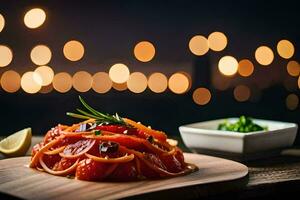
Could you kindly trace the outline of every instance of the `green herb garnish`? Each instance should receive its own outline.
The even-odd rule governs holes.
[[[238,121],[234,123],[230,123],[227,121],[226,121],[223,123],[219,124],[218,129],[219,130],[232,131],[236,132],[240,132],[244,133],[258,131],[268,130],[268,128],[267,127],[263,127],[259,125],[254,123],[252,119],[249,117],[241,116]]]
[[[82,97],[79,96],[79,99],[82,104],[86,110],[87,111],[85,111],[81,109],[76,109],[79,113],[80,114],[76,113],[68,112],[66,113],[67,115],[75,118],[84,119],[91,119],[91,118],[95,119],[97,124],[113,124],[126,125],[126,124],[122,118],[116,113],[115,115],[104,114],[96,110],[90,106],[84,101]]]
[[[95,130],[94,134],[95,132],[95,135],[101,135],[101,131],[99,130]]]

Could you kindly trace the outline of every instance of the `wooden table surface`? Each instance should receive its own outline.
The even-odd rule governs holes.
[[[262,199],[266,197],[271,197],[274,199],[279,199],[291,194],[300,195],[296,193],[300,191],[300,157],[284,156],[279,155],[265,159],[245,162],[243,163],[249,167],[249,175],[241,180],[235,181],[210,184],[202,186],[194,186],[186,188],[180,188],[182,196],[186,199],[197,199],[201,198],[216,199],[227,197],[233,199]],[[172,191],[166,190],[164,191],[156,192],[150,196],[149,194],[144,194],[129,198],[132,199],[148,199],[156,196],[160,198],[171,198],[178,199],[178,197],[172,195]],[[39,137],[33,137],[33,145],[42,139]],[[2,194],[0,197],[8,198]],[[246,186],[240,187],[242,185]]]

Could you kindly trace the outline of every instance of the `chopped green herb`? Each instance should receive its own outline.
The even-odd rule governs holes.
[[[101,135],[101,130],[95,130],[95,135]]]
[[[263,127],[259,125],[254,123],[252,119],[249,117],[241,116],[238,121],[234,123],[230,123],[226,120],[224,123],[220,123],[218,127],[218,130],[232,131],[236,132],[240,132],[244,133],[257,131],[268,130],[268,128],[267,127]]]

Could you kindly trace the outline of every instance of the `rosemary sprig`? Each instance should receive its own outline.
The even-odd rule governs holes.
[[[115,115],[104,114],[96,110],[86,103],[82,97],[80,96],[79,95],[79,99],[82,104],[86,110],[87,111],[85,111],[81,109],[75,109],[81,114],[69,112],[66,113],[67,115],[75,118],[84,119],[92,119],[90,118],[96,119],[96,123],[100,124],[104,123],[109,124],[115,124],[126,125],[126,124],[122,118],[116,113]]]

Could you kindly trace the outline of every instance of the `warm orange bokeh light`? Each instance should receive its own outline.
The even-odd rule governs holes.
[[[134,54],[137,60],[141,61],[142,62],[147,62],[151,61],[154,57],[155,55],[155,48],[153,44],[148,41],[142,41],[137,44],[134,49]]]
[[[52,90],[53,92],[53,85],[52,84],[48,84],[50,85],[42,86],[42,87],[39,92],[39,93],[46,94],[51,92]]]
[[[72,41],[68,41],[64,46],[63,49],[63,53],[66,58],[71,61],[77,61],[79,60],[83,57],[84,53],[84,46],[79,41],[73,40]]]
[[[257,48],[255,52],[255,57],[258,63],[265,66],[270,65],[273,61],[274,57],[274,53],[273,53],[272,49],[268,48],[270,47],[265,46],[261,46]]]
[[[173,92],[177,94],[181,94],[187,92],[189,88],[190,85],[189,78],[182,73],[174,73],[169,79],[168,83],[169,89]]]
[[[10,70],[3,73],[1,79],[1,85],[2,87],[6,92],[13,93],[19,90],[20,86],[21,77],[20,76],[18,73],[12,70]]]
[[[278,42],[277,47],[277,51],[279,55],[283,58],[287,59],[291,58],[294,54],[295,50],[294,46],[290,41],[286,40],[282,40]]]
[[[45,11],[39,8],[35,8],[30,10],[25,14],[24,18],[24,22],[27,27],[32,29],[40,27],[45,21],[46,19],[46,15]]]
[[[211,99],[211,95],[210,91],[206,88],[197,88],[193,93],[193,99],[196,104],[201,105],[207,105],[205,104],[209,103],[210,99]]]
[[[0,45],[0,67],[4,67],[10,64],[13,58],[13,54],[10,48],[6,46],[2,45]]]
[[[131,74],[127,82],[127,86],[129,90],[135,93],[142,93],[147,87],[147,78],[143,73],[139,72],[135,72]]]
[[[53,79],[53,86],[55,90],[61,93],[64,93],[68,91],[72,88],[72,79],[71,75],[65,72],[61,72],[57,74],[56,74]]]
[[[74,89],[75,89],[80,92],[86,92],[91,89],[92,85],[92,81],[93,81],[92,77],[88,72],[84,71],[78,71],[80,72],[76,72],[73,76],[73,85]]]
[[[209,49],[208,41],[205,36],[199,35],[195,35],[189,42],[189,48],[192,53],[198,56],[201,56],[207,53]]]
[[[41,88],[42,78],[35,72],[30,71],[25,73],[24,73],[21,79],[21,86],[24,91],[31,94],[37,93]]]
[[[116,83],[114,81],[112,86],[115,90],[120,91],[125,91],[127,88],[127,83],[126,82],[122,83]]]
[[[297,108],[299,103],[299,99],[297,95],[295,94],[289,94],[286,99],[286,107],[290,110],[295,110]]]
[[[289,75],[294,76],[294,77],[299,76],[300,72],[300,64],[296,61],[289,61],[287,65],[287,71]]]
[[[5,25],[5,20],[3,16],[3,15],[0,14],[0,33],[2,31]]]
[[[227,38],[224,33],[220,32],[214,32],[210,34],[208,38],[208,42],[209,48],[213,50],[214,51],[221,51],[225,49],[227,45]]]
[[[242,102],[246,101],[250,98],[251,92],[249,88],[250,87],[248,87],[244,85],[240,85],[236,87],[235,86],[234,92],[234,96],[237,101]]]
[[[37,68],[36,67],[35,71],[42,79],[42,84],[40,85],[45,86],[46,86],[52,83],[54,75],[54,72],[51,67],[47,66],[41,66]],[[35,79],[35,76],[34,77]]]
[[[168,81],[167,77],[163,74],[158,72],[154,72],[156,73],[151,74],[148,80],[148,86],[150,90],[156,93],[161,93],[165,91],[167,89],[168,85]]]
[[[109,76],[113,82],[118,83],[124,83],[128,80],[130,73],[130,72],[127,66],[121,63],[117,63],[119,64],[115,64],[112,66],[111,67],[109,71]]]
[[[240,61],[238,65],[238,73],[242,76],[246,77],[250,76],[253,72],[254,71],[254,67],[253,63],[249,60],[248,59],[244,59]]]
[[[231,76],[235,74],[237,72],[238,68],[238,63],[236,59],[234,57],[230,56],[225,56],[220,59],[218,64],[218,68],[221,73],[226,76]]]
[[[112,83],[113,84],[107,73],[103,72],[99,72],[95,74],[94,74],[93,78],[92,87],[93,90],[98,93],[105,93],[109,91],[112,87]]]
[[[51,59],[52,55],[51,51],[48,46],[42,45],[36,45],[31,51],[30,57],[31,57],[32,62],[36,64],[37,65],[45,65],[49,63]]]

